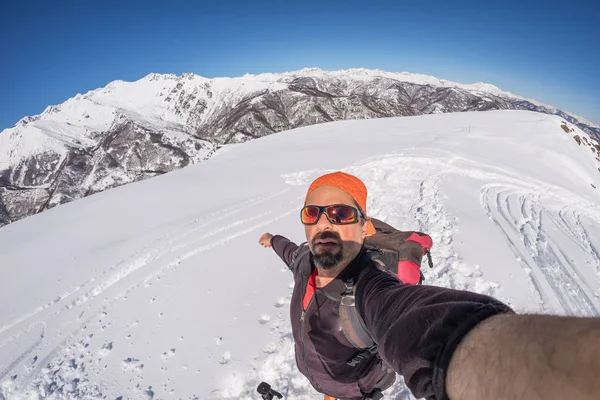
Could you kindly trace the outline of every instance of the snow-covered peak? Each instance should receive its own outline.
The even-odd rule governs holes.
[[[255,91],[271,89],[276,90],[298,77],[309,77],[326,80],[332,79],[363,82],[380,78],[416,84],[446,87],[456,87],[468,91],[488,93],[497,96],[526,100],[538,105],[553,110],[550,106],[506,92],[495,86],[487,83],[462,84],[425,75],[405,72],[388,72],[376,69],[355,68],[335,71],[328,71],[315,67],[281,73],[246,74],[240,77],[228,78],[229,77],[207,78],[191,73],[185,73],[181,75],[152,73],[134,82],[118,80],[112,81],[104,87],[92,90],[84,94],[78,94],[68,101],[86,99],[98,104],[119,109],[131,109],[139,114],[150,111],[159,113],[160,117],[171,122],[182,122],[173,113],[169,104],[165,104],[166,99],[173,99],[168,95],[180,92],[191,93],[195,96],[209,99],[214,94],[222,101],[224,96],[219,96],[219,92],[226,92],[243,96]],[[21,128],[42,118],[52,118],[50,115],[60,110],[60,106],[49,106],[41,115],[24,117],[14,126]],[[596,126],[588,121],[584,121],[591,126]],[[574,115],[577,119],[584,120]]]
[[[82,97],[95,101],[99,101],[102,105],[113,106],[118,109],[132,107],[138,112],[143,112],[147,109],[170,108],[163,103],[167,93],[179,84],[185,85],[184,92],[195,92],[201,96],[204,88],[213,91],[224,91],[244,95],[256,90],[277,89],[278,84],[285,84],[298,77],[309,77],[326,80],[333,79],[352,81],[366,81],[382,78],[415,84],[448,87],[455,87],[469,91],[487,93],[496,96],[525,100],[550,110],[556,110],[554,107],[504,91],[496,86],[488,83],[479,82],[471,84],[464,84],[446,80],[427,75],[404,72],[388,72],[377,69],[356,68],[334,71],[328,71],[315,67],[294,71],[279,73],[246,74],[240,77],[228,78],[229,77],[207,78],[189,72],[181,75],[152,73],[134,82],[128,82],[120,80],[112,81],[104,87],[92,90],[84,94],[78,94],[73,98],[79,101]],[[41,115],[23,117],[14,127],[22,127],[58,110],[57,106],[49,106]],[[568,114],[587,124],[594,127],[598,126],[573,114]],[[169,120],[173,120],[173,116],[164,111],[162,116]]]
[[[309,101],[301,105],[294,105],[291,112],[287,106],[280,110],[272,101],[261,105],[262,109],[274,107],[273,114],[282,115],[282,109],[292,113],[273,125],[265,124],[269,133],[301,125],[340,119],[461,111],[467,110],[469,102],[465,98],[465,91],[490,103],[497,103],[490,108],[512,108],[511,101],[527,99],[505,92],[493,85],[485,83],[463,84],[435,78],[427,75],[356,68],[329,72],[319,68],[306,68],[301,70],[281,73],[267,73],[230,78],[226,77],[208,78],[187,72],[181,75],[152,73],[134,82],[116,80],[101,88],[77,95],[61,104],[47,107],[42,114],[21,119],[16,125],[0,133],[0,169],[15,164],[45,149],[49,149],[60,154],[66,154],[65,146],[72,148],[86,148],[93,145],[100,137],[99,133],[105,132],[123,116],[146,125],[150,124],[160,130],[173,130],[194,136],[200,129],[204,136],[221,134],[224,124],[234,131],[231,135],[233,141],[239,140],[240,130],[250,137],[256,137],[252,127],[261,124],[269,115],[258,115],[259,122],[252,122],[253,117],[245,104],[254,105],[266,94],[287,90],[288,102],[292,102],[299,78],[311,78],[300,83],[312,82],[318,92],[301,92],[306,99],[320,91],[331,97],[370,96],[376,93],[386,98],[388,105],[372,114],[349,105],[336,105],[338,110],[347,107],[355,111],[333,117],[329,115],[309,117],[306,122],[299,122],[315,106]],[[397,83],[456,89],[456,93],[451,93],[455,105],[441,104],[435,96],[423,99],[432,103],[403,114],[398,104],[392,104],[397,96],[388,90]],[[556,109],[528,99],[533,104],[545,107],[550,112]],[[229,119],[228,112],[235,109],[241,113]],[[245,119],[240,127],[235,126],[237,117]],[[291,126],[287,121],[290,117],[298,119]],[[567,114],[580,121],[579,117]]]
[[[163,74],[155,73],[151,73],[141,79],[151,80],[150,81],[166,79],[175,80],[179,77],[175,74]]]
[[[480,82],[475,83],[471,84],[458,84],[450,81],[442,80],[441,82],[446,86],[452,86],[461,88],[466,90],[473,91],[482,92],[492,94],[497,96],[510,97],[514,96],[511,92],[506,92],[495,86],[491,84]]]

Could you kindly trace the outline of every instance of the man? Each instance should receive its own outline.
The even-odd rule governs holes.
[[[297,365],[317,391],[335,398],[353,400],[372,398],[392,384],[396,373],[403,375],[407,385],[417,398],[438,399],[600,399],[600,319],[516,315],[508,306],[490,297],[468,292],[430,286],[407,285],[375,265],[363,246],[364,238],[374,232],[366,211],[367,189],[357,177],[341,172],[320,176],[309,187],[300,218],[305,227],[308,251],[279,235],[263,234],[259,241],[265,247],[272,247],[293,272],[295,281],[290,310]],[[355,278],[355,303],[369,334],[378,346],[378,353],[355,365],[348,362],[358,352],[340,329],[340,300]]]

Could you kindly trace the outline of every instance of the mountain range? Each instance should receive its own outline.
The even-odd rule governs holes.
[[[0,132],[0,226],[67,202],[115,187],[166,173],[208,159],[224,145],[240,143],[290,129],[334,121],[471,111],[506,110],[527,110],[557,115],[588,134],[597,144],[600,140],[600,127],[577,116],[501,90],[493,85],[482,83],[466,85],[417,74],[384,72],[378,70],[356,69],[330,72],[312,68],[289,73],[250,75],[234,78],[205,78],[189,73],[179,76],[171,74],[151,74],[135,82],[115,81],[104,87],[74,97],[59,105],[49,107],[40,115],[23,118],[15,126]],[[600,146],[590,142],[591,150],[600,153]]]

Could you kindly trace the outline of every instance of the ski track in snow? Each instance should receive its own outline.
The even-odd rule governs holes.
[[[36,350],[46,355],[36,360],[27,369],[29,373],[16,389],[33,386],[35,392],[30,395],[60,399],[75,398],[103,398],[102,388],[89,382],[86,371],[90,360],[81,360],[91,352],[87,349],[94,334],[91,324],[94,320],[102,320],[112,308],[119,306],[129,293],[174,270],[184,261],[202,252],[224,244],[233,239],[256,230],[290,214],[299,209],[302,197],[279,204],[275,211],[247,214],[254,216],[229,223],[227,221],[265,202],[269,202],[289,192],[289,187],[280,191],[261,196],[214,212],[168,230],[150,243],[63,296],[32,311],[0,328],[0,349],[22,339],[29,332],[39,327],[44,321],[71,313],[68,319],[78,321],[78,327],[63,335],[64,339],[54,338],[50,350],[39,348],[45,340],[43,332],[31,346],[14,360],[1,372],[0,379],[8,392],[14,392],[16,384],[11,381],[6,382],[7,375],[26,359],[31,359]],[[88,303],[109,290],[115,289],[113,296],[102,299],[102,304],[96,305],[94,314],[82,321],[81,316],[88,311],[83,308]],[[208,227],[218,223],[223,225],[212,228]],[[101,323],[110,325],[110,320]],[[11,336],[6,334],[15,331]],[[219,239],[212,238],[220,235]]]
[[[136,270],[167,254],[189,245],[185,238],[201,229],[232,216],[253,206],[272,199],[288,191],[287,189],[261,197],[217,211],[212,214],[198,218],[193,221],[171,229],[147,245],[138,250],[129,257],[121,261],[98,275],[83,283],[71,291],[5,325],[0,327],[0,334],[22,323],[49,308],[66,300],[73,295],[83,290],[97,281],[102,282],[74,300],[70,304],[63,306],[67,309],[80,305],[91,298],[98,296],[105,290]],[[204,239],[229,228],[225,227],[210,231],[200,238]],[[239,224],[249,221],[240,221]],[[1,348],[3,343],[0,343]]]
[[[549,236],[550,228],[546,224],[556,228],[571,238],[586,255],[589,263],[593,265],[597,273],[600,271],[600,261],[596,247],[591,243],[587,230],[580,220],[581,210],[593,210],[592,203],[584,207],[565,205],[558,210],[554,210],[543,204],[544,193],[540,189],[493,184],[484,186],[481,195],[482,204],[488,216],[499,228],[505,236],[507,241],[527,272],[546,312],[565,313],[569,315],[588,316],[600,316],[600,302],[576,266],[558,243]],[[557,298],[560,305],[554,305],[553,298]],[[600,220],[598,213],[592,217]],[[563,204],[568,204],[568,200],[564,199]]]
[[[428,232],[434,240],[433,259],[435,268],[429,269],[424,259],[423,271],[428,284],[474,291],[496,296],[498,285],[483,278],[479,267],[465,263],[454,247],[453,236],[460,222],[445,209],[439,186],[448,177],[455,173],[482,181],[481,206],[488,217],[499,229],[530,278],[530,286],[539,299],[540,309],[577,315],[600,315],[600,301],[575,265],[548,232],[552,226],[568,237],[579,247],[596,273],[600,277],[600,252],[590,236],[581,216],[600,222],[600,208],[571,193],[516,176],[512,173],[452,156],[447,159],[388,155],[370,158],[345,170],[361,177],[369,189],[369,213],[397,227]],[[62,399],[79,398],[102,398],[110,388],[110,384],[95,385],[87,374],[102,367],[101,356],[112,348],[105,343],[98,360],[92,357],[89,345],[97,328],[110,322],[110,310],[123,305],[129,294],[168,273],[175,271],[183,261],[240,236],[251,233],[297,211],[304,196],[288,201],[279,201],[295,186],[307,185],[317,176],[329,170],[310,170],[282,176],[289,186],[280,191],[270,193],[189,221],[170,226],[159,236],[124,259],[60,297],[0,327],[0,349],[31,336],[37,337],[0,375],[6,393],[28,390],[35,397]],[[258,382],[267,381],[287,399],[309,400],[319,397],[296,368],[288,310],[291,294],[291,287],[289,297],[272,301],[279,312],[275,318],[264,318],[273,338],[247,376],[229,376],[222,389],[205,396],[214,399],[255,399]],[[59,338],[37,333],[45,321],[58,317],[77,322]],[[396,384],[387,391],[388,398],[403,400],[415,399],[399,377]],[[27,366],[29,373],[19,382],[7,377],[16,366],[25,364],[35,354],[43,354]],[[144,368],[138,359],[124,360],[124,369],[134,376]],[[252,213],[245,212],[266,202],[272,211]],[[153,388],[142,388],[137,385],[140,397],[153,398]],[[237,221],[233,218],[241,214],[254,216]],[[224,353],[222,363],[228,363],[231,354]],[[100,296],[105,296],[99,303],[89,304]],[[399,188],[397,193],[390,193],[390,188]],[[81,318],[91,309],[92,316]]]

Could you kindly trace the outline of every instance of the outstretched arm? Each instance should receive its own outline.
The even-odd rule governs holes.
[[[446,390],[452,400],[493,398],[498,400],[527,399],[561,400],[566,399],[600,399],[600,318],[583,318],[537,315],[500,315],[489,318],[473,329],[461,342],[451,358],[446,379]]]
[[[260,237],[259,242],[263,247],[268,248],[272,248],[277,254],[286,264],[290,269],[291,267],[294,252],[298,249],[298,245],[286,238],[280,235],[273,235],[269,233],[265,233]]]
[[[405,383],[416,397],[431,400],[446,400],[446,373],[451,356],[458,345],[468,332],[479,323],[498,314],[513,312],[509,307],[490,297],[466,291],[461,291],[432,286],[410,285],[403,284],[390,274],[380,271],[370,271],[364,274],[357,285],[356,304],[369,333],[378,346],[379,355],[398,373],[404,376]],[[484,396],[479,399],[494,398]]]
[[[424,397],[430,400],[526,399],[530,400],[600,399],[600,318],[583,318],[536,315],[517,315],[507,306],[493,298],[475,293],[430,286],[403,285],[385,272],[367,274],[357,287],[357,305],[383,359],[405,378],[406,383],[416,397]]]

